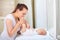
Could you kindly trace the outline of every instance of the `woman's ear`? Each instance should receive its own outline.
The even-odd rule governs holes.
[[[19,12],[21,10],[18,9],[15,11]]]

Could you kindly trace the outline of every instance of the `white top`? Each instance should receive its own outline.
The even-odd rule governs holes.
[[[13,20],[12,21],[13,26],[11,27],[14,27],[16,23],[14,16],[11,14],[9,14],[5,17],[4,22],[4,29],[1,35],[1,39],[2,38],[5,40],[5,39],[8,40],[14,40],[16,36],[17,32],[11,37],[10,38],[7,31],[6,22],[7,19]]]

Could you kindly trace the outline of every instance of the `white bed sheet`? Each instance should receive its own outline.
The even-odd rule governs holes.
[[[48,32],[47,35],[43,36],[44,35],[39,35],[29,36],[25,36],[27,35],[21,36],[21,35],[15,38],[17,39],[14,40],[54,40],[49,34]]]

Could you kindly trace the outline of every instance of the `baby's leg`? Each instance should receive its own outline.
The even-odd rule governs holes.
[[[22,24],[22,28],[20,32],[22,33],[26,31],[26,25],[24,24]]]

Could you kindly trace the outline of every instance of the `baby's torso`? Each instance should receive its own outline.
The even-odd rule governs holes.
[[[27,29],[26,27],[26,31],[21,34],[24,36],[32,36],[37,34],[36,30],[32,29]]]

